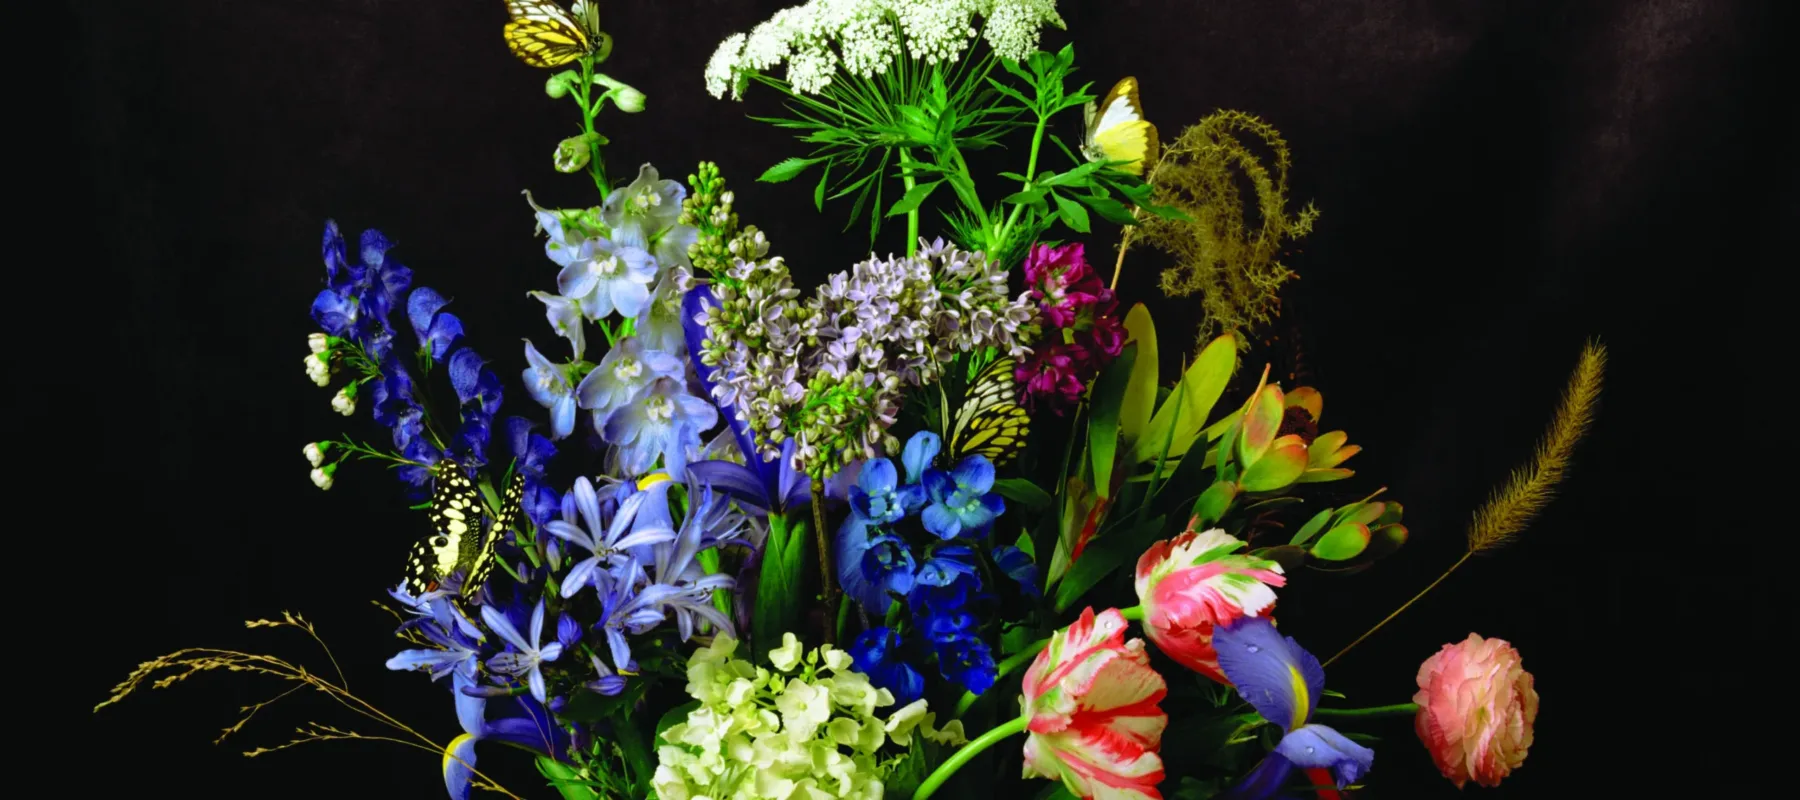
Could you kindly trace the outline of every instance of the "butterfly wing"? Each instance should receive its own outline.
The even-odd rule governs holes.
[[[434,528],[431,534],[415,543],[409,556],[407,575],[408,588],[416,596],[436,589],[445,577],[452,573],[463,560],[465,550],[480,537],[480,508],[478,495],[464,468],[453,459],[443,459],[434,468],[434,490],[429,515]]]
[[[972,454],[983,455],[997,467],[1008,463],[1016,457],[1022,448],[1029,429],[1029,415],[1018,403],[1017,385],[1014,377],[1015,359],[1003,356],[984,367],[971,382],[960,407],[951,434],[949,453],[953,461]]]
[[[1114,167],[1120,171],[1141,176],[1147,165],[1156,163],[1158,148],[1158,138],[1155,126],[1143,118],[1136,78],[1127,76],[1117,83],[1102,101],[1098,120],[1090,123],[1088,137],[1091,144],[1087,156],[1092,160],[1116,160],[1127,162]]]
[[[531,67],[552,68],[573,61],[591,49],[590,38],[574,17],[550,0],[507,0],[507,7],[511,18],[504,31],[506,41],[513,54]],[[584,5],[584,18],[592,14]]]
[[[515,473],[505,493],[499,513],[483,539],[462,587],[463,596],[473,596],[479,591],[493,570],[496,558],[495,552],[498,543],[504,534],[518,519],[524,492],[524,473]]]

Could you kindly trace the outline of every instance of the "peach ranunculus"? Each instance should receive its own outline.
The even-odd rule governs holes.
[[[1471,633],[1465,641],[1446,645],[1422,664],[1416,677],[1419,690],[1412,699],[1419,707],[1415,720],[1416,731],[1443,775],[1461,789],[1470,779],[1490,789],[1522,764],[1533,739],[1533,729],[1539,702],[1531,674],[1523,669],[1521,655],[1508,642]]]
[[[1099,800],[1161,800],[1157,786],[1165,774],[1157,751],[1168,719],[1158,705],[1168,689],[1163,678],[1149,666],[1142,639],[1125,640],[1126,621],[1116,608],[1097,615],[1088,607],[1076,622],[1054,635],[1021,681],[1028,736],[1024,749],[1024,776],[1060,780],[1074,796]]]
[[[1151,545],[1139,559],[1136,570],[1136,589],[1142,607],[1144,631],[1159,648],[1183,665],[1221,683],[1231,684],[1219,666],[1213,640],[1214,628],[1244,617],[1254,617],[1271,609],[1276,599],[1273,588],[1286,584],[1279,564],[1238,552],[1247,544],[1218,528],[1200,532],[1191,530]]]

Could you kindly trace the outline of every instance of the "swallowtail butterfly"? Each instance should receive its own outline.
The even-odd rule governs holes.
[[[435,483],[430,512],[433,532],[413,545],[408,561],[406,579],[410,592],[416,596],[438,589],[447,578],[459,572],[463,575],[461,594],[466,597],[475,596],[493,569],[496,543],[517,518],[524,490],[523,473],[516,473],[506,491],[500,512],[484,530],[483,524],[485,515],[478,492],[463,465],[451,459],[443,459],[434,468]]]

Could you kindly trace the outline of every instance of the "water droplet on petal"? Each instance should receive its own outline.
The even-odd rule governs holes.
[[[1306,749],[1306,753],[1310,755],[1315,752],[1315,748],[1309,745]]]
[[[1247,645],[1247,651],[1254,654],[1260,651],[1260,647],[1256,645]]]

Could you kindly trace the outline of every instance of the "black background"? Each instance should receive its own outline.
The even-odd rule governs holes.
[[[1543,707],[1529,761],[1492,796],[1740,787],[1782,769],[1740,729],[1779,716],[1790,680],[1767,644],[1723,628],[1773,601],[1749,569],[1782,546],[1718,514],[1774,497],[1789,406],[1765,382],[1789,356],[1757,356],[1747,323],[1772,296],[1773,240],[1793,225],[1791,97],[1773,86],[1783,24],[1771,4],[1720,2],[1089,2],[1062,4],[1081,77],[1103,85],[1133,73],[1165,138],[1218,107],[1261,114],[1294,146],[1293,198],[1316,201],[1324,215],[1289,263],[1302,274],[1287,307],[1302,327],[1328,423],[1364,446],[1354,484],[1405,501],[1413,542],[1369,574],[1315,579],[1309,602],[1283,602],[1283,627],[1324,655],[1376,621],[1457,558],[1468,514],[1532,450],[1586,337],[1601,336],[1612,353],[1602,412],[1559,499],[1514,548],[1473,563],[1331,670],[1332,686],[1369,705],[1407,701],[1420,660],[1472,631],[1513,641],[1536,677]],[[86,710],[139,660],[189,644],[271,649],[323,670],[329,665],[301,636],[244,630],[240,621],[293,609],[318,622],[357,691],[436,738],[457,732],[442,690],[380,666],[396,647],[389,618],[373,606],[422,522],[379,469],[347,467],[327,494],[308,483],[301,446],[340,431],[379,439],[362,411],[347,425],[302,373],[308,304],[323,279],[316,248],[323,220],[384,230],[419,283],[440,289],[508,386],[511,413],[539,413],[519,389],[520,335],[552,340],[530,291],[555,285],[521,190],[548,206],[590,204],[589,180],[550,171],[551,149],[578,124],[573,104],[543,96],[545,73],[515,62],[501,42],[501,2],[83,2],[59,11],[77,46],[65,74],[82,219],[113,277],[104,315],[113,324],[106,407],[118,422],[90,454],[128,448],[149,476],[90,503],[141,509],[136,522],[93,533],[128,554],[129,595],[85,585],[108,633],[81,655],[80,682],[60,682],[109,777],[198,797],[254,795],[440,797],[436,757],[391,745],[323,744],[247,762],[237,751],[280,741],[300,721],[353,722],[318,698],[292,698],[219,748],[207,742],[272,687],[241,676],[207,676],[91,715]],[[800,145],[744,115],[774,111],[765,91],[740,104],[706,96],[700,72],[718,41],[765,18],[778,2],[609,2],[602,13],[617,43],[607,70],[649,95],[646,113],[602,117],[614,174],[627,179],[642,160],[684,178],[699,158],[717,160],[738,190],[740,212],[764,229],[806,285],[868,253],[861,236],[838,233],[844,208],[813,212],[808,181],[772,187],[751,179]],[[1452,796],[1403,720],[1383,724],[1370,797]],[[1120,284],[1128,298],[1154,294],[1154,269],[1144,260]],[[1112,230],[1088,239],[1095,262],[1111,264]],[[1179,343],[1178,306],[1161,302],[1157,317]],[[500,771],[519,787],[536,786],[529,769]]]

